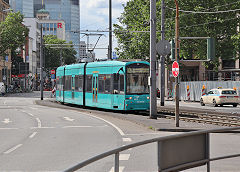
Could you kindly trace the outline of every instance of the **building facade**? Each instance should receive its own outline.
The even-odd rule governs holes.
[[[25,16],[26,17],[36,17],[37,13],[40,9],[44,9],[48,11],[49,13],[49,19],[52,20],[63,20],[65,23],[65,38],[67,42],[71,41],[78,46],[75,47],[77,52],[79,57],[79,54],[80,37],[79,33],[74,33],[74,31],[78,31],[80,30],[80,26],[79,5],[79,0],[42,0],[44,1],[38,0],[10,0],[10,4],[14,11],[21,11]]]

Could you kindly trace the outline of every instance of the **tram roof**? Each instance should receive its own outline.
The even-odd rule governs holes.
[[[87,67],[95,67],[106,66],[104,67],[110,66],[108,67],[113,66],[124,66],[134,63],[142,63],[149,64],[148,62],[144,61],[132,61],[128,62],[118,61],[99,61],[97,62],[89,62],[87,65]],[[67,68],[65,69],[76,68],[80,68],[84,67],[85,63],[77,63],[79,64],[75,64],[63,66],[59,67],[58,70],[61,70],[62,68],[62,71],[65,66]]]

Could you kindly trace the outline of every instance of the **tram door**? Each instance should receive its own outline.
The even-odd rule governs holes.
[[[98,74],[93,74],[93,102],[97,103],[98,99]]]

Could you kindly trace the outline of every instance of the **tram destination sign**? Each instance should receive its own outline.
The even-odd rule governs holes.
[[[127,68],[127,73],[149,73],[149,68]]]

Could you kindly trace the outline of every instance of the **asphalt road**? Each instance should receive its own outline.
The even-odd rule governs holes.
[[[0,97],[0,171],[61,171],[91,157],[118,147],[132,143],[152,138],[174,134],[177,133],[161,132],[157,132],[128,121],[115,118],[110,115],[102,115],[101,111],[94,113],[87,111],[71,110],[63,108],[54,108],[46,106],[40,106],[35,104],[35,100],[39,99],[39,92],[33,93],[12,95],[8,97]],[[120,154],[120,171],[128,172],[137,171],[157,171],[157,144],[151,144],[125,151]],[[239,145],[240,139],[240,135],[236,133],[234,134],[211,134],[211,156],[214,157],[227,154],[240,153]],[[240,158],[235,158],[230,160],[224,160],[211,163],[211,167],[212,171],[239,171],[240,167],[239,163]],[[81,171],[112,171],[114,164],[114,155],[83,168]],[[206,171],[206,167],[200,167],[186,171]],[[50,93],[44,93],[45,97],[49,97]],[[107,114],[112,112],[103,112]]]

